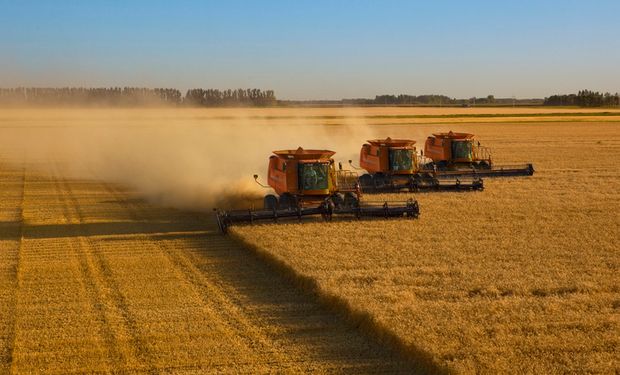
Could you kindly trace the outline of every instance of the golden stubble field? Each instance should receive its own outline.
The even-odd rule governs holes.
[[[155,131],[148,111],[119,121],[111,111],[45,111],[0,112],[0,315],[0,373],[267,373],[399,372],[410,373],[414,367],[398,353],[377,342],[297,288],[233,240],[217,233],[210,210],[180,210],[147,202],[142,198],[160,202],[159,195],[186,198],[170,202],[199,205],[202,200],[183,176],[202,172],[189,158],[205,140],[201,132],[198,144],[186,143],[186,153],[179,146],[195,132],[174,127],[160,136],[148,136]],[[132,138],[131,143],[115,142],[119,134]],[[109,183],[106,178],[127,182],[125,186]],[[171,179],[164,189],[148,189],[155,185],[160,188],[165,179]],[[184,133],[183,138],[169,138],[171,133]],[[165,148],[161,140],[172,143]],[[182,172],[172,174],[174,166]],[[131,146],[137,156],[132,159]]]
[[[269,259],[285,267],[294,269],[301,279],[312,279],[318,294],[352,316],[365,316],[366,326],[379,335],[388,333],[404,351],[436,368],[447,368],[466,373],[557,373],[576,372],[612,373],[620,369],[620,251],[617,244],[620,239],[620,126],[614,123],[496,124],[448,126],[416,126],[415,130],[431,131],[445,128],[476,133],[485,144],[493,148],[496,162],[533,162],[537,171],[532,178],[485,179],[485,192],[418,194],[422,214],[419,220],[376,221],[247,226],[234,229],[235,235],[255,247]],[[405,126],[386,126],[381,128],[388,135],[405,136],[413,130]],[[395,195],[384,195],[367,199],[401,199]]]
[[[586,372],[612,373],[618,370],[620,292],[619,287],[620,127],[609,118],[580,118],[580,123],[558,122],[567,118],[519,118],[520,123],[505,123],[511,118],[494,118],[495,123],[470,123],[476,119],[426,119],[396,117],[422,113],[445,114],[446,109],[289,109],[241,110],[1,110],[0,115],[0,218],[0,372],[166,371],[171,372],[413,372],[411,367],[440,372],[449,369],[464,373],[528,372],[545,373]],[[229,238],[215,233],[209,210],[213,205],[253,197],[258,191],[243,186],[253,172],[263,172],[269,150],[307,145],[334,148],[343,161],[352,156],[368,136],[407,136],[421,141],[434,130],[474,131],[484,144],[493,148],[496,162],[534,162],[537,172],[532,178],[486,179],[484,193],[417,194],[422,211],[420,220],[312,222],[295,224],[236,227]],[[403,199],[391,194],[367,199]]]
[[[209,216],[153,206],[139,199],[139,194],[102,182],[63,178],[53,163],[30,165],[18,169],[4,163],[0,167],[1,208],[0,245],[0,373],[192,373],[343,372],[412,371],[412,366],[388,348],[382,347],[280,277],[245,249],[217,232]]]

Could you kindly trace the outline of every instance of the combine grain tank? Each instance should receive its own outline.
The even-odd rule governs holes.
[[[238,223],[250,223],[269,220],[276,221],[287,218],[301,220],[303,216],[317,215],[328,221],[335,215],[346,215],[356,217],[419,217],[419,207],[417,201],[411,199],[405,202],[361,203],[361,192],[356,172],[336,168],[332,156],[336,153],[328,150],[305,150],[300,147],[296,150],[287,150],[275,151],[269,159],[268,174],[268,184],[276,193],[265,195],[263,208],[259,210],[236,210],[230,211],[216,210],[216,217],[220,230],[225,233],[229,226]]]
[[[423,157],[418,155],[414,145],[415,141],[407,139],[393,139],[389,137],[385,139],[368,140],[362,147],[360,153],[360,166],[368,172],[360,177],[360,186],[364,193],[412,191],[456,191],[483,190],[483,181],[479,178],[457,178],[439,179],[435,170],[431,169],[427,170],[422,168],[425,164]]]
[[[451,131],[446,133],[435,133],[426,139],[424,153],[425,156],[433,161],[427,164],[425,168],[437,171],[437,175],[444,178],[455,177],[474,176],[485,177],[508,176],[531,176],[535,172],[532,163],[517,165],[495,165],[491,157],[491,153],[489,149],[480,145],[480,142],[476,141],[473,134],[465,133],[455,133]]]

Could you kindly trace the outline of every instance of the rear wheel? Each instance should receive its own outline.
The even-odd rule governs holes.
[[[357,197],[354,193],[348,191],[345,195],[344,200],[344,204],[346,207],[350,207],[355,208],[359,206],[359,201]]]
[[[276,196],[271,194],[264,196],[264,209],[269,210],[274,210],[278,208],[278,201]]]
[[[362,189],[366,188],[374,186],[373,185],[373,179],[372,175],[369,174],[365,174],[359,177],[359,182]]]
[[[379,173],[378,173],[374,175],[372,179],[374,187],[378,189],[384,188],[386,183],[387,183],[387,179],[383,174]]]
[[[436,169],[440,171],[444,171],[448,170],[448,165],[447,161],[440,161],[435,163]]]

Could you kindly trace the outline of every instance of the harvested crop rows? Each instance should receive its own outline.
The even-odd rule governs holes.
[[[318,223],[244,226],[233,229],[235,235],[256,248],[259,253],[284,268],[294,270],[300,279],[313,280],[316,292],[351,316],[368,315],[367,324],[379,335],[389,334],[397,337],[397,344],[413,358],[460,372],[511,373],[522,371],[538,373],[594,372],[609,373],[619,369],[620,337],[619,309],[620,259],[617,246],[620,239],[620,171],[620,129],[617,124],[498,124],[459,126],[382,127],[387,137],[451,129],[475,133],[489,146],[493,148],[496,162],[533,162],[538,172],[531,178],[485,179],[485,192],[418,194],[422,215],[418,221],[408,220]],[[395,194],[366,199],[403,199]]]
[[[61,176],[57,163],[12,169],[5,164],[2,170],[2,257],[0,261],[1,302],[0,327],[0,372],[24,373],[45,371],[54,373],[108,371],[187,371],[260,372],[270,370],[319,372],[338,369],[355,371],[398,370],[407,371],[409,364],[402,362],[397,355],[369,340],[344,321],[318,305],[310,297],[294,288],[240,246],[216,233],[210,220],[202,215],[151,206],[127,192],[109,184],[85,180],[70,180]]]
[[[612,116],[579,117],[579,123],[562,121],[572,117],[520,117],[518,124],[509,117],[485,118],[486,123],[469,124],[478,118],[416,118],[420,115],[490,114],[487,110],[387,108],[303,109],[6,110],[0,113],[0,372],[231,372],[404,372],[453,369],[458,372],[609,373],[620,368],[619,274],[620,204],[620,128]],[[429,133],[448,130],[473,132],[492,150],[496,163],[534,162],[536,174],[530,178],[486,179],[484,192],[419,194],[420,220],[347,220],[234,227],[229,238],[216,233],[205,196],[217,191],[202,183],[213,176],[236,182],[241,177],[252,185],[251,172],[264,172],[268,152],[259,147],[305,147],[333,147],[340,162],[355,156],[364,140],[373,137],[407,137],[422,142]],[[516,108],[497,112],[535,115],[546,111]],[[379,195],[365,199],[404,199],[407,195]],[[231,188],[231,202],[247,198]],[[190,211],[169,208],[164,204],[195,208]]]

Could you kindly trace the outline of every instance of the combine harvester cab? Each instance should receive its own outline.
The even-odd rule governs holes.
[[[389,138],[383,139],[369,140],[362,147],[360,153],[360,166],[368,172],[360,177],[360,186],[364,193],[398,192],[403,191],[415,192],[426,191],[462,191],[483,190],[483,180],[477,177],[467,178],[438,179],[434,170],[423,170],[423,158],[418,154],[414,145],[416,141],[405,139],[393,139]]]
[[[287,218],[300,219],[305,216],[320,216],[328,222],[333,216],[346,215],[359,218],[364,217],[408,217],[417,218],[419,214],[418,202],[412,199],[405,202],[394,202],[372,203],[361,202],[361,192],[358,180],[358,176],[355,172],[335,167],[333,157],[335,152],[327,150],[305,150],[300,147],[296,150],[287,150],[275,151],[269,160],[268,175],[268,185],[277,193],[265,195],[263,209],[234,210],[228,211],[216,209],[216,218],[220,230],[225,234],[229,226],[240,223],[252,223],[260,221],[276,221]]]
[[[492,162],[491,153],[489,149],[480,145],[480,142],[474,139],[474,135],[467,133],[456,133],[451,131],[446,133],[435,133],[427,139],[425,143],[424,156],[433,161],[424,166],[426,169],[436,171],[438,178],[446,178],[470,176],[488,177],[507,176],[531,176],[534,172],[534,168],[531,163],[519,165],[496,165]]]

